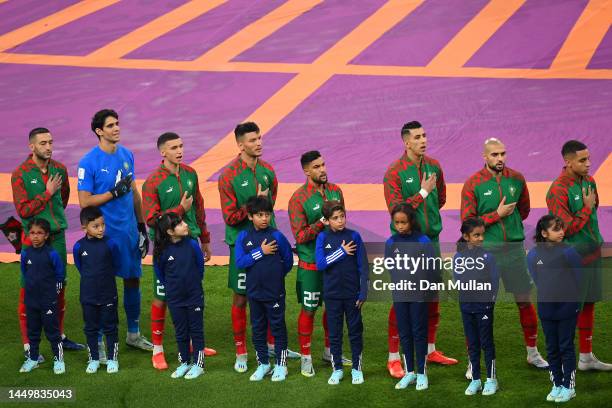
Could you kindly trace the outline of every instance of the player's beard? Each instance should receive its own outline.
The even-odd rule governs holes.
[[[49,160],[50,160],[52,154],[50,152],[49,157],[46,157],[41,155],[36,151],[33,152],[33,153],[39,161],[45,162]]]
[[[313,178],[313,182],[318,185],[321,186],[327,184],[327,177],[325,177],[325,180],[321,180],[320,176],[319,178]]]
[[[501,169],[498,169],[497,166],[491,166],[487,164],[488,168],[493,172],[497,173],[501,173],[504,169],[505,168],[505,164],[503,164],[501,165]]]

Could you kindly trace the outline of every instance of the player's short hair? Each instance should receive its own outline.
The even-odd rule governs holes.
[[[260,133],[260,129],[256,123],[252,122],[245,122],[239,124],[235,127],[234,132],[236,140],[238,140],[243,136],[248,133],[254,132],[258,134]]]
[[[571,140],[569,141],[568,141],[562,146],[561,153],[564,158],[570,155],[576,154],[579,151],[586,150],[587,146],[583,143],[579,141],[575,140]]]
[[[51,229],[50,224],[46,219],[38,217],[36,217],[29,222],[28,227],[28,232],[33,226],[37,226],[41,228],[45,233],[50,234]]]
[[[331,200],[329,201],[325,201],[322,208],[322,214],[325,219],[329,219],[336,211],[340,211],[344,213],[346,213],[346,211],[341,201],[335,200]]]
[[[268,198],[260,195],[250,197],[246,203],[246,207],[248,214],[253,215],[260,212],[266,212],[271,213],[273,212],[273,208],[272,204]]]
[[[300,161],[302,168],[305,168],[307,165],[321,157],[321,155],[319,151],[314,150],[312,151],[308,151],[301,155]]]
[[[33,129],[29,132],[29,141],[32,142],[32,141],[37,135],[41,134],[50,133],[50,131],[46,128],[42,127],[38,127]]]
[[[91,222],[103,216],[102,211],[98,207],[94,206],[89,206],[83,208],[80,213],[80,222],[82,226],[87,226]]]
[[[98,138],[100,138],[96,132],[96,129],[103,129],[105,121],[109,116],[114,118],[118,120],[119,118],[117,112],[111,109],[104,109],[95,113],[91,121],[91,129]]]
[[[421,123],[417,121],[411,121],[404,124],[401,129],[401,134],[402,140],[405,136],[410,135],[410,130],[422,128],[423,127]]]
[[[158,149],[167,142],[173,140],[179,139],[180,137],[179,135],[173,132],[166,132],[164,133],[158,137],[157,142],[157,147]]]

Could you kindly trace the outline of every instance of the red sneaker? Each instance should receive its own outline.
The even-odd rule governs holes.
[[[205,347],[204,350],[204,355],[208,357],[209,356],[213,356],[217,354],[217,351],[214,349]]]
[[[443,365],[453,365],[458,363],[458,360],[453,358],[447,357],[445,356],[443,352],[437,350],[430,353],[427,356],[427,362],[430,363],[435,363]]]
[[[163,352],[159,352],[161,353],[153,354],[152,359],[153,367],[159,370],[164,370],[168,369],[168,365],[165,359],[165,356]]]
[[[392,360],[388,361],[387,366],[389,372],[392,377],[397,378],[403,378],[405,374],[405,373],[400,360],[398,359],[396,360]]]

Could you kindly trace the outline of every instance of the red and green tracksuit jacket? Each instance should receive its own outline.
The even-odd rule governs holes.
[[[397,204],[408,203],[416,210],[417,217],[423,233],[433,239],[437,239],[442,228],[440,212],[446,201],[446,188],[442,168],[437,160],[424,155],[419,164],[414,162],[404,153],[398,160],[394,161],[386,171],[383,182],[385,200],[390,213]],[[424,200],[420,193],[423,176],[430,177],[434,172],[437,176],[436,186]],[[391,221],[391,232],[396,232]]]
[[[223,218],[226,225],[225,230],[225,242],[231,246],[235,244],[238,233],[252,224],[248,219],[245,204],[250,197],[254,196],[260,191],[268,190],[268,198],[274,206],[278,190],[278,182],[274,170],[271,165],[258,158],[254,171],[238,156],[223,169],[219,177],[218,185]],[[269,226],[276,227],[273,214]]]
[[[147,224],[151,227],[149,231],[152,237],[154,236],[154,228],[160,215],[173,212],[181,216],[189,227],[190,234],[193,238],[198,239],[203,243],[210,243],[210,237],[206,223],[206,217],[203,198],[199,188],[198,177],[196,171],[188,165],[180,163],[178,175],[167,170],[163,163],[146,179],[142,191],[144,216]],[[186,191],[193,199],[192,207],[187,212],[180,204],[182,197]]]
[[[323,230],[325,226],[320,220],[322,216],[322,209],[324,201],[330,201],[334,200],[341,201],[344,206],[344,200],[342,192],[339,186],[331,183],[325,183],[323,194],[318,190],[315,184],[309,181],[297,189],[293,194],[289,202],[288,211],[292,231],[296,240],[296,245],[299,261],[298,266],[303,269],[316,270],[315,248],[316,238],[319,232]]]
[[[578,179],[568,174],[565,167],[560,175],[552,184],[547,193],[546,200],[550,214],[558,216],[564,221],[566,227],[565,234],[565,241],[575,244],[581,244],[577,248],[582,255],[598,255],[603,241],[598,225],[597,210],[599,203],[598,195],[596,195],[596,206],[592,209],[583,205],[583,189],[588,190],[589,186],[597,193],[596,181],[590,176],[583,177]]]
[[[67,170],[64,165],[52,159],[48,163],[46,175],[42,173],[30,154],[27,159],[15,169],[12,174],[11,183],[15,208],[22,221],[24,232],[27,236],[29,221],[34,217],[43,218],[49,222],[52,234],[67,229],[67,222],[64,210],[68,204],[70,193],[70,189]],[[46,185],[48,178],[57,174],[62,175],[62,186],[52,197],[46,190]]]
[[[463,187],[461,197],[461,217],[462,221],[468,218],[479,216],[484,220],[486,228],[485,235],[485,242],[517,242],[525,240],[523,222],[528,217],[530,210],[530,202],[528,189],[524,178],[521,173],[506,167],[498,179],[485,167],[468,178]],[[515,210],[512,214],[502,219],[498,216],[497,209],[503,197],[506,197],[505,204],[517,203]]]

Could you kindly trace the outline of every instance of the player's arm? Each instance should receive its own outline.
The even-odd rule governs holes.
[[[294,196],[290,199],[288,211],[291,229],[297,244],[303,244],[315,240],[316,237],[325,227],[321,220],[318,220],[312,224],[308,224],[307,217],[302,204],[298,198]]]
[[[139,223],[140,223],[144,224],[145,220],[143,215],[142,198],[139,190],[138,189],[135,181],[132,181],[131,186],[131,188],[133,192],[133,197],[134,209],[138,224]]]
[[[360,291],[359,295],[358,302],[361,303],[365,302],[367,298],[369,282],[369,266],[368,262],[366,249],[361,237],[359,233],[354,232],[353,236],[353,240],[356,245],[356,253],[355,253],[360,280]]]
[[[277,242],[279,250],[279,253],[281,257],[283,262],[284,274],[287,275],[291,270],[293,266],[293,255],[290,244],[285,236],[279,231],[274,233],[274,237]]]
[[[81,271],[82,265],[81,261],[80,244],[78,241],[74,244],[73,249],[73,254],[74,262],[75,266],[80,273]]]
[[[184,209],[180,204],[175,207],[165,210],[161,210],[160,202],[157,190],[157,185],[153,183],[151,179],[147,179],[143,185],[142,196],[142,205],[144,216],[146,223],[149,227],[154,228],[159,217],[167,213],[175,213],[182,217],[184,214]]]
[[[52,196],[48,190],[38,195],[31,199],[28,198],[28,194],[26,190],[21,171],[18,169],[13,172],[11,179],[11,183],[13,195],[13,201],[18,214],[22,218],[29,218],[34,216],[43,211],[46,205]]]
[[[423,195],[419,192],[412,196],[404,200],[402,196],[401,185],[401,180],[398,172],[392,169],[388,169],[383,180],[384,194],[389,212],[391,212],[395,206],[404,203],[411,205],[415,210],[424,200]]]
[[[245,206],[238,207],[236,194],[227,177],[221,174],[219,178],[218,186],[223,217],[225,224],[233,226],[242,223],[247,217],[247,212]]]
[[[522,220],[526,220],[529,215],[530,211],[530,198],[527,184],[523,176],[521,174],[521,179],[523,187],[519,199],[517,203],[517,208],[522,219]]]
[[[552,215],[558,216],[563,220],[566,227],[565,232],[566,236],[570,236],[575,234],[582,230],[588,222],[592,213],[592,209],[588,206],[583,206],[583,208],[574,214],[569,210],[569,199],[567,189],[563,186],[556,183],[553,183],[547,195],[546,200],[547,206]]]
[[[439,175],[437,176],[436,183],[436,187],[438,191],[438,204],[440,210],[445,204],[446,202],[446,186],[444,178],[443,170],[442,170],[441,166],[438,166],[439,170]]]
[[[205,269],[204,262],[204,256],[202,251],[196,240],[188,238],[186,239],[190,239],[190,243],[194,251],[194,255],[196,263],[200,277],[200,281],[204,276],[204,267]]]
[[[65,266],[63,262],[60,258],[58,253],[54,249],[50,253],[50,257],[53,269],[55,274],[56,280],[56,290],[58,294],[63,287],[66,275]]]
[[[342,259],[348,255],[341,246],[326,256],[324,248],[325,237],[325,233],[322,233],[317,236],[315,248],[316,263],[318,271],[322,271],[326,269],[332,264]]]
[[[501,218],[496,210],[485,214],[479,215],[477,210],[478,204],[472,182],[470,178],[463,186],[461,196],[461,220],[463,221],[468,218],[480,216],[484,221],[486,226],[494,224],[500,221]]]
[[[60,192],[64,209],[66,208],[69,202],[70,192],[70,185],[67,170],[65,166],[61,165],[60,169],[63,170],[62,180],[62,184],[60,190]]]
[[[196,216],[196,221],[201,231],[201,234],[199,238],[201,243],[206,244],[210,243],[210,234],[207,228],[206,219],[206,214],[205,209],[204,200],[199,187],[199,183],[198,179],[197,174],[194,173],[196,177],[195,183],[194,204]]]
[[[236,266],[240,269],[244,269],[248,268],[252,266],[259,260],[263,258],[264,254],[262,248],[260,247],[255,248],[249,252],[244,252],[244,240],[246,236],[246,231],[242,231],[238,234],[235,245]]]
[[[120,180],[113,188],[106,192],[98,194],[93,194],[94,188],[94,173],[90,166],[86,163],[80,162],[78,170],[78,196],[80,207],[83,208],[90,206],[101,206],[115,198],[121,197],[129,192],[135,184],[133,182],[132,175],[129,175]],[[142,217],[142,212],[140,209],[140,213]]]
[[[270,194],[271,192],[271,201],[273,206],[274,206],[277,198],[278,190],[278,181],[275,173],[273,173],[274,175],[272,182],[271,189]]]

